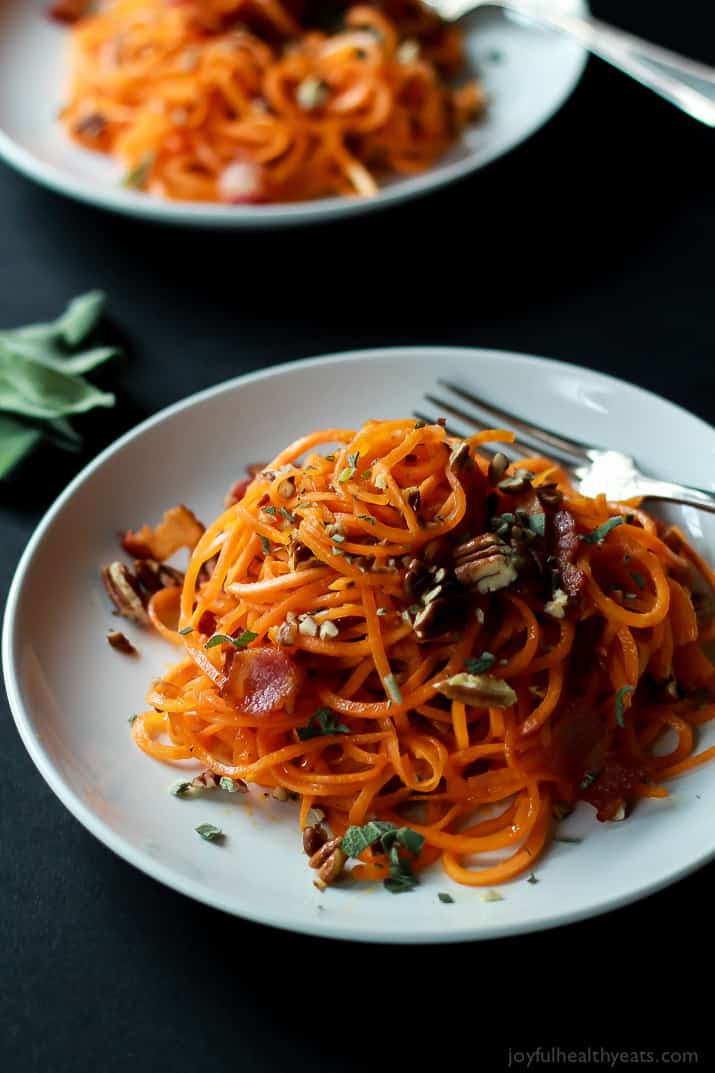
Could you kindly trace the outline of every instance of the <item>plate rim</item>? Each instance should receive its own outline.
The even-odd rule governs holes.
[[[561,927],[639,901],[695,872],[715,858],[715,843],[668,875],[657,876],[638,888],[613,897],[606,894],[586,905],[565,911],[555,910],[535,925],[526,919],[520,922],[485,922],[445,932],[434,926],[419,934],[374,933],[365,925],[322,916],[314,921],[289,921],[284,914],[264,910],[260,904],[240,910],[224,897],[192,879],[181,877],[146,851],[128,843],[82,801],[46,754],[29,710],[24,706],[15,656],[17,618],[24,584],[36,553],[51,526],[78,489],[114,455],[158,425],[193,406],[256,381],[277,377],[304,367],[386,359],[400,355],[399,360],[408,361],[454,357],[498,356],[501,362],[537,362],[557,372],[569,371],[593,376],[613,387],[628,385],[658,401],[666,403],[711,434],[713,430],[706,421],[676,403],[624,379],[579,364],[531,354],[488,347],[414,346],[397,345],[337,352],[293,360],[245,373],[201,390],[168,405],[124,433],[85,465],[45,512],[35,528],[15,568],[6,602],[2,632],[2,665],[7,696],[15,725],[29,756],[54,794],[81,825],[124,861],[178,893],[244,920],[317,937],[362,942],[403,945],[481,941]]]
[[[304,226],[349,218],[364,213],[371,213],[424,196],[463,179],[500,159],[528,141],[558,114],[580,83],[590,54],[574,40],[575,54],[573,68],[554,101],[524,133],[508,141],[503,148],[480,155],[471,154],[463,159],[407,177],[393,186],[382,187],[374,198],[346,197],[322,198],[304,202],[288,202],[259,206],[227,206],[204,202],[165,201],[128,190],[97,186],[65,172],[55,164],[44,162],[0,127],[0,158],[25,177],[55,193],[109,212],[172,226],[183,225],[188,227],[263,230],[272,228]],[[575,13],[590,14],[589,0],[571,0]]]

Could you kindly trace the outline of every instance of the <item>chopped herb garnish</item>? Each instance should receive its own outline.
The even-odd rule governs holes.
[[[295,524],[298,520],[294,514],[284,506],[279,507],[279,513],[291,524]]]
[[[587,770],[580,784],[580,789],[583,791],[587,790],[596,780],[600,774],[600,770]]]
[[[384,682],[386,690],[393,701],[398,704],[402,704],[402,694],[394,674],[391,673],[385,677]]]
[[[270,552],[270,543],[268,538],[263,535],[260,535],[260,539],[262,547],[263,553],[264,555],[268,555]]]
[[[204,649],[210,649],[224,643],[228,643],[238,650],[244,648],[259,636],[259,635],[247,629],[237,638],[232,637],[224,634],[215,634],[204,645]]]
[[[634,692],[634,687],[630,685],[625,685],[618,690],[615,701],[615,717],[617,725],[621,727],[625,726],[624,718],[625,710],[625,699],[628,694]]]
[[[155,162],[156,155],[152,150],[144,155],[140,161],[126,174],[122,182],[123,186],[139,190],[144,189]]]
[[[340,533],[334,533],[331,538],[333,542],[341,544],[345,541],[345,536]]]
[[[337,457],[333,454],[329,454],[325,456],[325,459],[330,462],[335,462],[336,458]]]
[[[564,836],[556,836],[554,841],[563,843],[568,844],[579,844],[584,840],[580,837]]]
[[[376,523],[375,519],[369,515],[359,514],[358,518],[374,526]]]
[[[222,840],[224,836],[222,830],[214,825],[212,824],[207,823],[196,826],[195,831],[205,840],[211,842]]]
[[[351,466],[349,467],[345,467],[341,472],[338,477],[338,483],[345,483],[353,477],[355,473],[355,468]]]
[[[185,636],[193,632],[193,626],[187,626],[178,631],[180,635]]]
[[[272,516],[276,516],[276,509],[273,505],[269,505],[261,508],[262,511]]]
[[[469,674],[478,675],[488,671],[496,664],[496,657],[490,652],[484,651],[478,658],[470,658],[465,661],[465,665]]]
[[[306,726],[297,728],[297,736],[302,742],[320,736],[334,734],[351,734],[350,728],[338,722],[339,716],[329,708],[319,708],[310,718]]]
[[[525,521],[529,530],[539,536],[544,537],[545,533],[545,513],[537,513],[528,515]]]
[[[645,580],[642,575],[638,572],[631,572],[630,576],[636,584],[641,591],[645,588]]]
[[[360,477],[361,480],[370,480],[372,475],[372,470],[368,469],[361,474]]]
[[[132,714],[128,719],[128,723],[131,725],[137,720],[138,716],[138,714]]]
[[[359,457],[360,452],[355,452],[347,455],[347,459],[348,463],[351,467],[356,468],[358,463]]]
[[[226,776],[222,776],[219,781],[219,787],[224,790],[230,793],[234,793],[237,792],[237,788],[236,784],[232,778]]]
[[[419,420],[415,422],[415,427],[414,425],[415,430],[419,430],[425,427],[426,427],[427,423],[423,420]]]
[[[579,538],[586,543],[601,545],[610,531],[625,522],[622,516],[616,516],[609,519],[600,526],[591,532]]]
[[[421,605],[417,604],[411,604],[408,609],[409,613],[415,615],[421,610]]]
[[[454,898],[449,893],[445,892],[438,892],[438,898],[440,902],[447,904],[454,904]]]
[[[399,849],[403,848],[414,857],[418,855],[424,843],[424,837],[409,827],[398,827],[387,821],[372,820],[361,827],[350,826],[341,840],[341,848],[349,857],[358,857],[363,851],[379,842],[382,852],[389,854],[390,868],[390,876],[383,881],[384,888],[394,894],[409,891],[417,885],[418,880],[414,875],[408,859],[400,856]]]
[[[376,612],[378,616],[384,616],[388,614],[389,613],[388,608],[384,607],[379,607]]]
[[[191,787],[191,781],[180,781],[170,786],[170,793],[174,796],[178,797],[185,796],[189,791]]]
[[[535,874],[532,871],[526,881],[530,884],[535,884],[539,882],[539,881]]]

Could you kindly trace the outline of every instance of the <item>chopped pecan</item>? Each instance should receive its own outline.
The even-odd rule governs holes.
[[[132,656],[138,654],[138,651],[125,634],[117,630],[108,631],[107,640],[110,646],[121,653]]]
[[[324,890],[326,886],[333,882],[342,871],[347,857],[341,847],[341,837],[336,837],[324,843],[311,857],[309,863],[311,868],[318,869],[318,876],[314,883],[319,890]]]
[[[502,479],[509,465],[509,461],[506,455],[501,452],[497,452],[493,457],[489,464],[488,473],[488,477],[490,482],[495,485]]]
[[[449,468],[454,475],[459,475],[468,464],[471,458],[469,446],[466,441],[461,441],[452,449],[448,464]]]
[[[513,549],[497,535],[485,533],[455,548],[455,574],[458,581],[467,588],[483,594],[507,587],[517,579],[517,572],[513,560]]]
[[[305,827],[302,835],[304,852],[311,858],[317,853],[328,840],[328,836],[323,827],[319,824]]]
[[[127,552],[137,558],[148,558],[163,562],[184,546],[192,551],[198,542],[204,531],[204,527],[186,506],[179,505],[165,512],[162,522],[154,529],[146,525],[137,532],[127,531],[123,537],[122,546]]]
[[[456,700],[471,706],[499,708],[506,708],[516,703],[517,695],[510,685],[505,681],[488,674],[482,674],[474,675],[463,672],[437,684],[438,691],[449,699]]]
[[[428,590],[433,583],[434,576],[429,567],[420,560],[415,558],[411,560],[405,574],[403,585],[406,596],[411,600],[416,601]]]
[[[82,137],[94,140],[101,137],[107,126],[107,122],[104,116],[99,113],[95,112],[82,117],[74,126],[74,132],[78,137]]]
[[[415,486],[411,486],[406,489],[404,493],[406,501],[409,506],[414,512],[418,512],[420,510],[421,502],[421,495],[419,487]]]
[[[527,470],[523,469],[516,469],[513,474],[501,480],[497,486],[498,490],[509,495],[518,495],[530,489],[534,474]]]
[[[115,561],[102,569],[102,578],[107,592],[120,615],[142,625],[148,624],[149,620],[141,596],[137,580],[123,562]]]
[[[162,588],[176,586],[183,587],[184,576],[182,572],[150,558],[143,558],[134,560],[133,568],[135,576],[141,587],[149,593],[157,592]]]

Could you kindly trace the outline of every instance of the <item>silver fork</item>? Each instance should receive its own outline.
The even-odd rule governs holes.
[[[548,26],[573,37],[589,51],[610,63],[694,118],[710,126],[715,126],[715,69],[639,38],[586,15],[573,13],[562,0],[422,0],[426,5],[447,21],[455,21],[478,8],[487,6],[498,7],[525,20]]]
[[[642,474],[631,457],[617,451],[599,449],[554,433],[487,402],[461,387],[440,379],[438,383],[462,401],[482,412],[488,420],[480,419],[451,400],[428,394],[424,397],[437,408],[440,416],[446,413],[475,428],[507,427],[532,444],[516,441],[511,445],[499,444],[499,449],[512,458],[533,454],[535,446],[557,460],[569,471],[578,490],[585,495],[594,496],[603,493],[611,500],[625,500],[635,497],[662,500],[698,507],[715,514],[715,494],[693,487],[653,479]],[[433,423],[435,419],[418,412],[417,417]],[[460,434],[451,426],[447,430],[456,435]]]

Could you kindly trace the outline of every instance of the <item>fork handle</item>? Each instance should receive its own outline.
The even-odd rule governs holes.
[[[715,513],[715,494],[689,487],[639,476],[636,483],[637,487],[637,494],[647,498],[665,500],[695,507],[705,510],[711,513]]]
[[[687,58],[588,16],[555,12],[551,6],[542,6],[532,0],[494,0],[501,6],[528,19],[554,27],[577,39],[591,52],[613,65],[691,116],[711,127],[715,127],[715,69]]]

